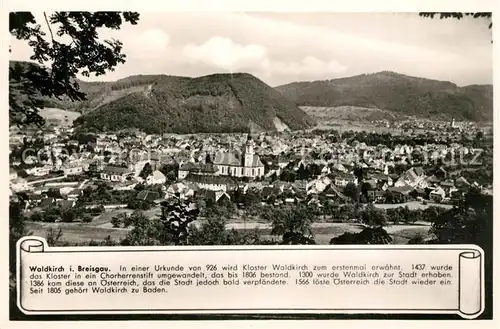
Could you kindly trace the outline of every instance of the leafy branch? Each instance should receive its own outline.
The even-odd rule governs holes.
[[[116,66],[125,62],[126,55],[122,53],[122,43],[118,40],[100,40],[98,30],[104,28],[119,30],[125,21],[135,26],[139,19],[139,14],[134,12],[56,12],[50,15],[43,13],[44,19],[50,34],[51,44],[45,39],[46,34],[42,31],[33,14],[29,12],[11,12],[9,16],[9,32],[18,39],[26,41],[33,51],[32,63],[14,63],[9,69],[9,112],[10,124],[20,126],[35,124],[39,126],[44,124],[44,120],[39,114],[39,110],[44,104],[44,99],[55,98],[60,100],[64,98],[74,101],[81,101],[86,99],[86,95],[80,91],[76,75],[80,73],[87,77],[91,74],[98,76],[114,70]],[[68,44],[56,40],[53,33],[60,38],[70,40]]]
[[[422,12],[418,14],[422,17],[430,18],[434,18],[435,16],[439,16],[440,19],[446,19],[451,18],[460,20],[466,17],[481,18],[485,18],[491,20],[492,16],[491,12],[466,13],[453,12]],[[490,22],[489,27],[490,30],[492,27],[492,22]]]

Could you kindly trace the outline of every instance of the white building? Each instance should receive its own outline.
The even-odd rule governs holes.
[[[196,185],[198,189],[202,189],[214,191],[222,191],[227,192],[227,191],[236,189],[238,186],[237,182],[230,177],[201,175],[189,174],[185,179],[186,182],[190,182]]]
[[[73,164],[75,165],[70,165],[63,167],[64,175],[70,176],[68,175],[81,175],[83,172],[83,166],[78,164]]]
[[[51,166],[44,166],[42,167],[35,167],[27,169],[26,168],[26,172],[28,175],[39,176],[45,176],[49,174],[52,168]]]
[[[348,185],[350,183],[354,183],[352,184],[358,185],[358,178],[355,176],[351,174],[346,173],[342,173],[335,176],[334,184],[339,187],[344,187]]]
[[[110,181],[115,182],[123,182],[129,177],[133,175],[133,173],[127,168],[112,166],[109,165],[104,168],[104,171],[100,173],[100,175],[101,179]]]
[[[169,198],[174,197],[177,195],[182,199],[186,199],[190,197],[194,196],[196,189],[197,191],[197,186],[193,184],[181,182],[170,185],[167,189],[165,198]]]
[[[13,190],[11,191],[17,192],[26,191],[30,189],[30,188],[26,180],[21,178],[14,180],[10,183],[10,188]]]
[[[399,179],[395,182],[394,186],[397,187],[410,186],[416,188],[416,187],[421,188],[426,188],[428,185],[425,173],[421,167],[415,167],[411,168],[401,175]]]
[[[218,170],[219,175],[238,177],[246,177],[255,178],[264,176],[264,165],[261,161],[259,156],[255,154],[254,149],[255,144],[249,135],[246,143],[244,152],[240,155],[233,152],[226,152],[217,154],[214,163]]]
[[[147,177],[146,182],[147,185],[163,184],[166,182],[166,178],[164,174],[160,171],[156,170],[153,174]]]
[[[324,191],[326,187],[330,185],[332,180],[327,177],[323,177],[318,179],[317,179],[310,182],[306,185],[307,194],[318,194]]]

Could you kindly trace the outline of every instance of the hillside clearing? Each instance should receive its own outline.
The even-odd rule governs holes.
[[[66,110],[58,108],[44,108],[39,111],[39,113],[44,119],[48,121],[55,120],[59,121],[63,124],[65,123],[67,118],[67,123],[68,125],[72,125],[73,121],[78,118],[81,114],[78,112]]]
[[[371,108],[354,106],[321,107],[314,106],[300,106],[301,109],[311,116],[317,119],[332,119],[337,120],[360,121],[388,120],[389,121],[397,119],[397,116],[393,113],[375,108]]]

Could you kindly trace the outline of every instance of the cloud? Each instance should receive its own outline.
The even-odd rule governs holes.
[[[282,60],[270,57],[266,47],[256,44],[250,44],[246,45],[237,43],[229,38],[217,36],[211,38],[199,45],[193,43],[186,45],[183,49],[183,53],[188,60],[193,64],[202,63],[210,67],[216,72],[222,70],[233,72],[240,70],[244,70],[261,78],[281,76],[291,77],[293,79],[320,78],[330,78],[335,74],[342,73],[347,70],[347,66],[341,64],[335,60],[322,60],[310,55],[296,60]]]
[[[164,31],[160,29],[151,29],[144,32],[140,35],[140,43],[145,47],[144,51],[152,48],[156,50],[165,50],[169,43],[170,38],[168,34]]]
[[[310,78],[314,78],[318,79],[329,78],[336,74],[345,72],[348,68],[348,67],[341,64],[336,60],[324,61],[312,56],[308,56],[299,61],[286,62],[276,61],[270,63],[270,74],[287,75],[291,77]]]
[[[295,63],[299,66],[302,59],[312,56],[325,62],[336,61],[347,68],[342,74],[327,76],[297,76],[297,74],[277,74],[287,69],[274,69],[274,75],[268,72],[265,80],[272,85],[305,79],[310,80],[339,77],[388,70],[411,75],[452,81],[462,85],[473,83],[491,83],[492,71],[491,63],[492,54],[486,26],[482,26],[483,33],[473,26],[464,26],[452,20],[447,21],[423,19],[417,15],[405,14],[329,14],[321,24],[316,24],[317,15],[295,15],[303,21],[307,17],[308,22],[291,19],[292,14],[279,14],[266,16],[244,15],[238,21],[241,26],[238,30],[245,32],[241,35],[248,39],[256,39],[268,49],[268,56],[286,63]],[[444,42],[440,32],[441,24],[453,25]],[[290,65],[291,72],[301,72]]]
[[[154,29],[149,29],[139,34],[134,35],[132,38],[127,38],[127,41],[124,46],[125,47],[124,51],[128,56],[133,57],[144,59],[149,59],[163,56],[169,45],[170,41],[170,37],[165,31],[161,29],[153,28]]]
[[[484,20],[442,20],[423,19],[415,13],[261,13],[205,12],[182,13],[174,12],[144,12],[138,25],[125,24],[120,30],[102,29],[101,39],[113,38],[123,41],[127,62],[117,67],[115,71],[97,78],[103,80],[122,78],[135,74],[164,74],[188,76],[198,76],[220,72],[247,72],[253,74],[273,86],[301,80],[320,80],[388,70],[405,74],[452,81],[460,85],[476,83],[492,83],[492,55],[491,34]],[[23,42],[11,39],[12,48],[11,59],[28,59],[32,49]]]
[[[265,47],[255,44],[243,45],[233,42],[232,39],[217,36],[211,38],[202,44],[198,45],[190,43],[183,48],[183,52],[189,61],[195,63],[199,62],[225,70],[230,71],[235,71],[242,68],[260,66],[264,65],[267,61],[267,51]]]

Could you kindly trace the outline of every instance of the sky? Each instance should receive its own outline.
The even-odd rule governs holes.
[[[138,74],[161,74],[196,77],[216,73],[249,72],[273,87],[297,81],[324,80],[382,71],[392,71],[409,75],[454,82],[460,86],[474,84],[491,84],[493,80],[492,35],[486,19],[431,19],[419,17],[417,13],[303,13],[251,12],[185,12],[173,13],[143,12],[137,25],[133,26],[127,23],[120,31],[103,30],[100,34],[101,39],[115,38],[124,42],[123,51],[127,57],[127,62],[104,76],[87,78],[83,80],[100,81],[115,80]],[[29,60],[31,53],[29,46],[11,37],[11,60]]]

